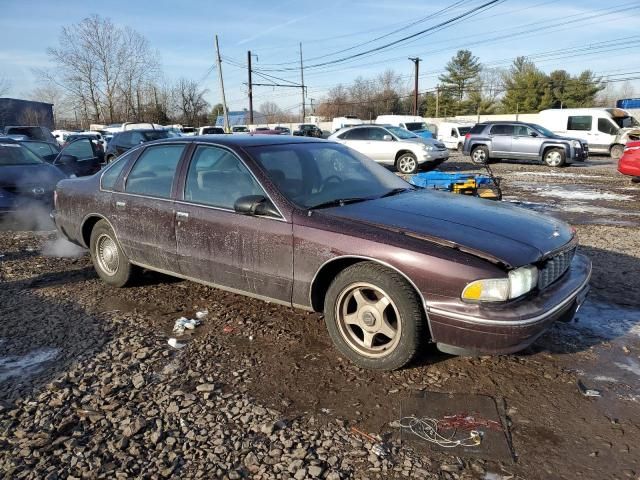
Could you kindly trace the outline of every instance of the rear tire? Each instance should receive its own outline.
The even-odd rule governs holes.
[[[121,248],[111,227],[106,220],[101,220],[96,223],[91,232],[90,241],[90,252],[92,261],[95,269],[101,279],[106,283],[115,287],[123,287],[131,282],[136,272],[136,267],[129,262]]]
[[[418,164],[417,157],[413,154],[409,152],[406,152],[399,155],[396,161],[396,168],[400,173],[405,174],[413,174],[417,172],[418,168]]]
[[[483,165],[489,163],[489,149],[485,146],[478,146],[471,149],[470,155],[472,163],[479,165]]]
[[[557,168],[564,166],[566,158],[565,157],[565,151],[560,148],[551,148],[544,153],[544,157],[543,159],[545,164],[550,167]]]
[[[624,145],[616,144],[612,146],[610,150],[610,154],[611,158],[618,161],[623,154],[624,152]]]
[[[327,292],[324,305],[325,321],[329,335],[337,349],[354,363],[364,368],[383,370],[396,370],[408,364],[416,355],[420,346],[427,338],[426,322],[419,297],[413,288],[401,274],[373,262],[362,262],[349,267],[338,274],[331,284]]]

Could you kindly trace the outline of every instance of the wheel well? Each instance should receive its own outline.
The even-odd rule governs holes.
[[[91,233],[94,227],[98,221],[102,220],[102,218],[98,216],[92,216],[87,218],[82,226],[82,239],[85,246],[89,249],[90,243]]]
[[[620,147],[624,148],[625,146],[624,144],[616,143],[615,143],[610,146],[609,151],[610,152],[616,147]]]
[[[479,147],[484,147],[488,149],[488,147],[486,144],[480,143],[475,143],[470,146],[469,150],[470,154],[474,150]]]
[[[411,150],[408,150],[404,149],[406,150],[401,150],[396,154],[395,161],[397,161],[400,157],[402,155],[406,153],[409,153],[415,156]]]

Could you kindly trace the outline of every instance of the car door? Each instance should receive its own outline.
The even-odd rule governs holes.
[[[619,128],[612,120],[608,118],[601,117],[597,119],[597,124],[593,126],[596,127],[594,132],[592,132],[592,140],[589,140],[590,146],[593,145],[594,149],[602,151],[608,151],[610,147],[615,141]]]
[[[389,163],[393,164],[398,150],[398,145],[392,134],[382,127],[366,127],[366,136],[368,143],[366,144],[366,148],[369,153],[367,155],[375,161],[383,163]]]
[[[185,148],[185,144],[162,144],[148,147],[139,156],[124,179],[123,190],[112,192],[112,220],[116,235],[126,255],[133,263],[169,273],[179,272],[176,256],[175,217],[175,206],[173,195],[177,168]]]
[[[361,127],[359,128],[352,128],[341,134],[337,138],[338,142],[365,155],[370,156],[370,143],[368,140],[368,127]]]
[[[520,158],[527,159],[535,159],[539,156],[541,140],[540,135],[532,129],[524,125],[515,125],[511,148],[512,153]]]
[[[90,138],[80,138],[73,141],[61,150],[57,157],[52,163],[69,175],[75,175],[79,177],[84,176],[92,175],[100,170],[100,161],[95,146]]]
[[[293,248],[292,225],[281,216],[260,216],[239,214],[234,209],[235,200],[250,195],[257,195],[268,198],[267,194],[240,158],[226,147],[211,145],[198,145],[193,154],[185,178],[181,199],[177,200],[176,225],[177,252],[181,273],[186,276],[232,290],[286,302],[291,302],[293,278]]]
[[[514,126],[509,124],[497,124],[492,126],[490,131],[492,155],[503,155],[507,158],[512,158],[513,156],[511,152],[512,140],[514,133]]]
[[[593,117],[590,115],[571,115],[567,117],[567,123],[566,136],[582,139],[588,142],[590,147],[594,143],[593,132]]]

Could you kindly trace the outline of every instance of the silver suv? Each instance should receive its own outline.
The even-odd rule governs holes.
[[[588,144],[580,139],[561,137],[539,125],[521,122],[484,122],[475,125],[465,137],[463,153],[471,156],[471,160],[477,164],[483,164],[492,159],[502,159],[531,160],[541,162],[551,167],[559,167],[575,161],[584,161],[588,156]]]
[[[341,143],[365,155],[379,163],[395,167],[401,174],[414,174],[421,166],[426,166],[431,170],[449,158],[449,151],[443,143],[434,139],[421,137],[403,128],[386,125],[362,125],[342,129],[332,135],[327,139]]]

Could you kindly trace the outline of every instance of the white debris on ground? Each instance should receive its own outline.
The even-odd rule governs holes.
[[[20,356],[14,355],[10,356],[0,357],[0,382],[12,377],[17,377],[26,376],[37,373],[43,363],[54,359],[59,354],[59,349],[51,348],[40,348],[32,351],[24,355]]]
[[[196,318],[190,319],[183,317],[176,320],[172,331],[178,335],[182,335],[186,330],[194,330],[198,326],[199,326],[203,323],[203,319],[208,315],[208,310],[201,311],[197,311],[195,315]]]
[[[522,176],[528,176],[539,177],[537,176],[545,177],[572,178],[576,178],[578,175],[574,173],[548,172],[536,172],[519,171],[515,172],[510,172],[511,175]],[[579,177],[580,179],[591,178],[601,178],[603,175],[584,175],[580,174]]]
[[[633,195],[620,194],[584,188],[578,189],[571,189],[558,186],[552,186],[546,187],[525,188],[539,196],[546,197],[562,198],[572,200],[595,200],[618,201],[623,201],[633,199]]]

